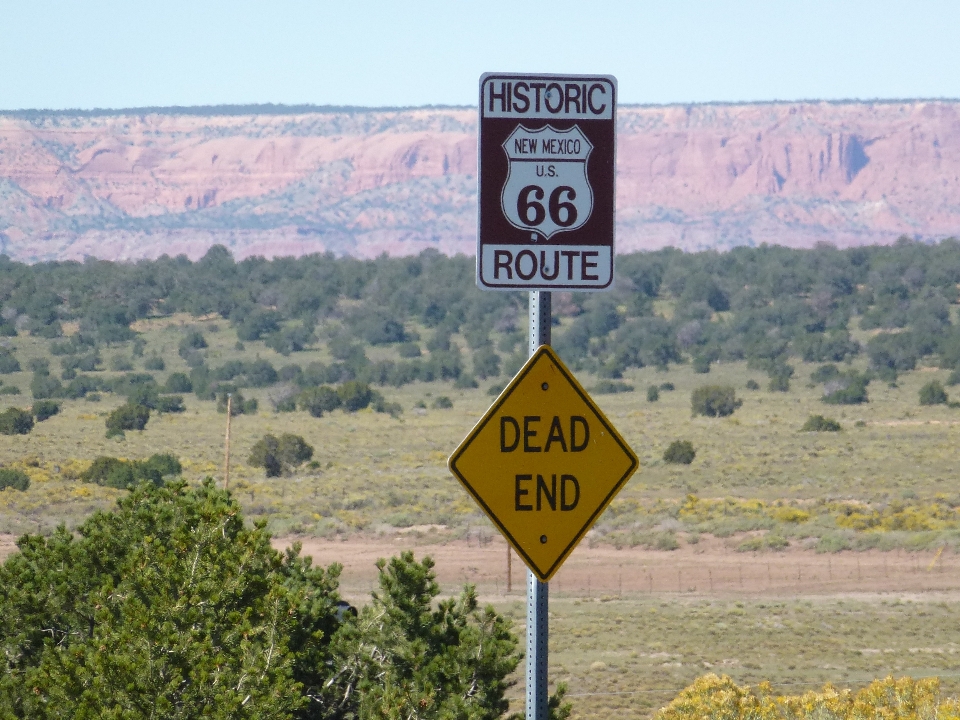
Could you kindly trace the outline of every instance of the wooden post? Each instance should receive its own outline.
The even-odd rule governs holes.
[[[507,580],[506,591],[509,596],[512,590],[512,549],[508,542],[507,544]]]
[[[228,489],[229,483],[230,455],[230,437],[232,410],[232,393],[227,393],[227,419],[225,439],[224,477],[224,489]]]

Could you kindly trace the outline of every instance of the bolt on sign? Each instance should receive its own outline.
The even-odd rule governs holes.
[[[610,288],[613,278],[616,79],[609,76],[507,75],[485,73],[481,78],[479,157],[479,210],[477,280],[481,289],[563,290],[600,290]]]
[[[449,467],[541,582],[548,581],[639,466],[634,453],[548,344],[538,349],[449,459]]]

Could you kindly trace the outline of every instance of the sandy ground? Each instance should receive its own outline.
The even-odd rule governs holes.
[[[697,545],[673,551],[654,551],[637,548],[590,547],[586,542],[576,549],[551,582],[551,594],[562,597],[607,597],[649,594],[667,595],[690,594],[734,597],[839,595],[857,593],[960,591],[960,556],[943,553],[871,552],[824,554],[798,549],[756,554],[735,552],[717,540],[703,540]],[[409,548],[419,557],[427,554],[434,559],[440,585],[449,592],[467,582],[475,584],[482,595],[490,599],[508,594],[506,544],[499,536],[472,542],[425,543],[422,539],[403,536],[335,541],[302,538],[303,552],[321,565],[337,562],[344,566],[341,583],[345,595],[361,600],[376,585],[376,560]],[[526,570],[514,554],[509,594],[521,598],[525,592]],[[277,538],[276,547],[287,546],[293,539]]]
[[[655,551],[636,548],[591,547],[586,541],[577,548],[551,582],[551,594],[561,597],[603,597],[689,594],[731,597],[784,596],[815,596],[890,592],[911,593],[960,591],[960,556],[949,553],[878,551],[818,554],[810,550],[790,548],[782,552],[740,553],[731,550],[718,540],[706,539],[673,551]],[[342,563],[341,588],[346,597],[362,603],[377,583],[376,560],[410,549],[418,558],[428,555],[434,559],[439,582],[446,592],[454,592],[465,583],[473,583],[487,600],[509,595],[520,598],[525,593],[526,570],[513,553],[511,578],[508,584],[506,543],[498,536],[488,536],[482,540],[438,542],[428,536],[398,535],[338,540],[283,537],[274,539],[275,548],[283,548],[298,540],[316,564]],[[14,536],[0,534],[0,560],[16,550]]]

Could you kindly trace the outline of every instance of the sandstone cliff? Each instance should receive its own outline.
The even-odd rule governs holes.
[[[0,113],[0,251],[18,260],[103,258],[131,259],[183,253],[197,258],[213,243],[224,243],[239,257],[255,254],[272,256],[324,251],[361,256],[416,253],[425,248],[472,254],[475,246],[476,112],[472,109],[352,110],[286,111],[274,108],[267,112],[132,111],[119,113]],[[671,245],[691,250],[767,242],[806,247],[820,241],[844,245],[892,241],[901,234],[932,239],[960,233],[960,102],[918,102],[713,105],[620,108],[618,144],[618,249],[625,251]]]

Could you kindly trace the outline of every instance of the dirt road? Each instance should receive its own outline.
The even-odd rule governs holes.
[[[719,540],[703,539],[696,545],[686,545],[675,551],[658,551],[635,548],[616,549],[606,545],[591,547],[586,541],[573,553],[551,583],[551,594],[561,597],[602,597],[689,594],[731,597],[834,595],[850,593],[960,591],[960,556],[945,552],[850,552],[819,554],[811,550],[789,548],[782,552],[742,553],[732,551]],[[376,560],[410,548],[419,557],[426,555],[433,557],[441,586],[449,593],[465,583],[474,583],[484,597],[504,596],[508,593],[506,544],[499,536],[441,542],[428,536],[398,535],[340,540],[282,537],[273,540],[278,549],[300,540],[304,553],[323,566],[337,561],[344,566],[341,583],[345,595],[361,600],[376,585]],[[509,594],[521,597],[525,591],[526,571],[514,553]],[[16,549],[14,535],[0,535],[0,561]]]
[[[729,597],[837,595],[850,593],[960,591],[960,555],[931,552],[849,552],[826,554],[790,548],[782,552],[744,553],[732,551],[719,540],[705,539],[698,544],[671,551],[656,551],[637,548],[590,547],[587,542],[577,548],[551,582],[551,595],[563,597],[595,597],[690,594]],[[376,560],[410,548],[418,557],[429,555],[434,559],[440,584],[447,592],[467,582],[475,584],[483,596],[503,596],[508,592],[506,543],[497,536],[480,541],[425,542],[422,538],[397,536],[333,541],[302,538],[303,552],[323,566],[336,561],[344,566],[341,583],[345,594],[365,596],[376,584]],[[510,594],[519,597],[525,592],[526,569],[514,554]],[[275,547],[287,546],[294,538],[276,538]]]

